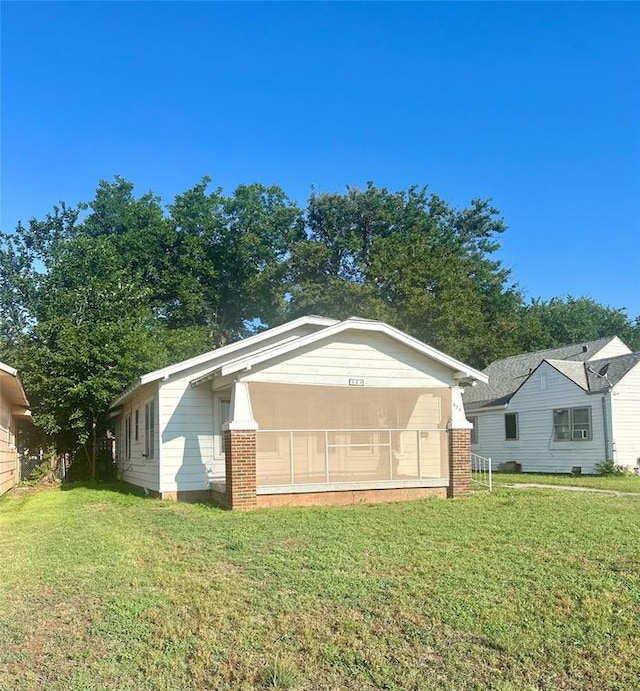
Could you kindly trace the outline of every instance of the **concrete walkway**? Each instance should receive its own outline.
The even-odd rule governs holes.
[[[598,493],[616,496],[640,497],[640,493],[601,489],[578,486],[558,485],[535,483],[507,483],[497,485],[517,489],[545,489],[571,491],[582,492]]]

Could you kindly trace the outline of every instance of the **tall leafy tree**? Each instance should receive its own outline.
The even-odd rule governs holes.
[[[72,236],[75,231],[79,211],[62,203],[42,220],[32,218],[26,226],[19,222],[13,233],[0,233],[0,358],[5,357],[11,360],[11,355],[24,336],[35,323],[34,307],[43,278],[52,265],[59,246]]]
[[[180,283],[174,293],[177,297],[174,318],[207,326],[211,345],[220,345],[245,334],[261,323],[274,323],[283,319],[286,307],[285,262],[295,244],[303,235],[301,212],[279,187],[256,184],[239,186],[230,197],[224,196],[220,188],[208,193],[209,178],[205,178],[202,182],[178,197],[170,207],[170,218],[176,228],[179,251],[175,257]]]
[[[617,335],[634,350],[640,350],[640,318],[633,323],[624,310],[603,305],[588,296],[577,297],[568,296],[552,298],[548,301],[534,300],[526,307],[526,318],[531,322],[537,324],[537,329],[540,336],[541,348],[547,348]]]
[[[108,240],[81,236],[69,241],[60,248],[55,265],[43,278],[40,293],[35,305],[35,325],[23,342],[21,350],[22,367],[26,385],[34,401],[37,424],[55,438],[59,452],[72,452],[104,428],[105,415],[111,401],[143,368],[163,364],[166,353],[161,343],[154,337],[152,313],[146,303],[146,294],[140,283],[132,279],[119,254]]]
[[[469,207],[458,211],[424,188],[412,187],[405,191],[392,192],[369,183],[364,190],[349,188],[345,194],[312,194],[307,211],[307,239],[299,245],[291,259],[291,312],[297,314],[312,308],[339,318],[353,314],[384,319],[413,334],[478,366],[489,359],[496,348],[505,347],[521,301],[519,292],[508,283],[509,273],[493,255],[499,247],[496,237],[506,229],[497,210],[484,200],[473,200]]]
[[[510,354],[617,334],[635,348],[640,348],[640,321],[631,322],[624,311],[605,307],[588,298],[559,298],[524,305],[521,293],[496,255],[505,226],[498,211],[487,200],[475,200],[458,210],[425,188],[390,191],[369,183],[365,189],[349,188],[343,193],[312,193],[305,209],[298,208],[277,185],[243,184],[227,196],[207,178],[178,196],[166,209],[152,191],[137,197],[132,183],[119,177],[99,183],[94,199],[74,209],[62,203],[42,220],[33,219],[0,237],[0,357],[22,368],[39,425],[55,439],[59,452],[85,449],[91,458],[92,438],[104,428],[109,402],[137,375],[302,314],[314,313],[343,318],[353,315],[382,319],[478,367]]]

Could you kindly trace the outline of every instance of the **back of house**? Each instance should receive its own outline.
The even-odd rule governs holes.
[[[640,466],[640,353],[634,353],[617,336],[526,354],[495,361],[483,371],[490,380],[464,392],[465,408],[474,428],[472,435],[472,452],[491,458],[495,470],[503,464],[517,463],[524,472],[593,473],[599,464],[609,460],[632,469]]]

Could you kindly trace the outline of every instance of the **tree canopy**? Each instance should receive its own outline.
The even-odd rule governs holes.
[[[479,368],[499,357],[617,334],[635,349],[640,349],[640,320],[632,321],[622,309],[608,308],[587,297],[563,297],[526,303],[510,272],[497,257],[500,236],[507,230],[502,217],[488,200],[475,199],[459,210],[422,186],[393,192],[370,183],[363,189],[348,187],[344,192],[320,193],[313,190],[304,209],[294,202],[276,185],[244,184],[227,196],[206,177],[165,206],[152,191],[136,196],[133,183],[119,177],[99,183],[93,200],[73,207],[61,202],[43,220],[33,219],[9,233],[0,233],[0,358],[20,368],[33,404],[36,424],[54,439],[59,451],[74,451],[105,425],[109,403],[138,375],[307,313],[342,318],[353,315],[381,319]]]

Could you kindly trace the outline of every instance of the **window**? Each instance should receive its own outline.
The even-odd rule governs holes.
[[[126,414],[124,421],[124,455],[126,459],[131,459],[131,416]]]
[[[592,438],[591,421],[591,407],[578,407],[572,408],[557,409],[553,411],[554,440],[559,441],[587,441]]]
[[[137,442],[139,439],[139,409],[135,409],[134,420],[134,440]]]
[[[474,426],[471,430],[471,444],[478,444],[478,416],[467,416],[467,420]]]
[[[230,421],[230,399],[220,399],[220,417],[221,427],[225,423]]]
[[[518,431],[518,413],[506,413],[505,416],[505,440],[517,440],[519,436]]]
[[[223,458],[225,454],[225,449],[223,425],[230,421],[231,413],[231,408],[229,394],[225,392],[219,395],[214,395],[213,403],[214,407],[214,457],[219,458]]]
[[[145,404],[145,450],[144,455],[148,458],[154,458],[155,452],[155,400],[153,399]]]

